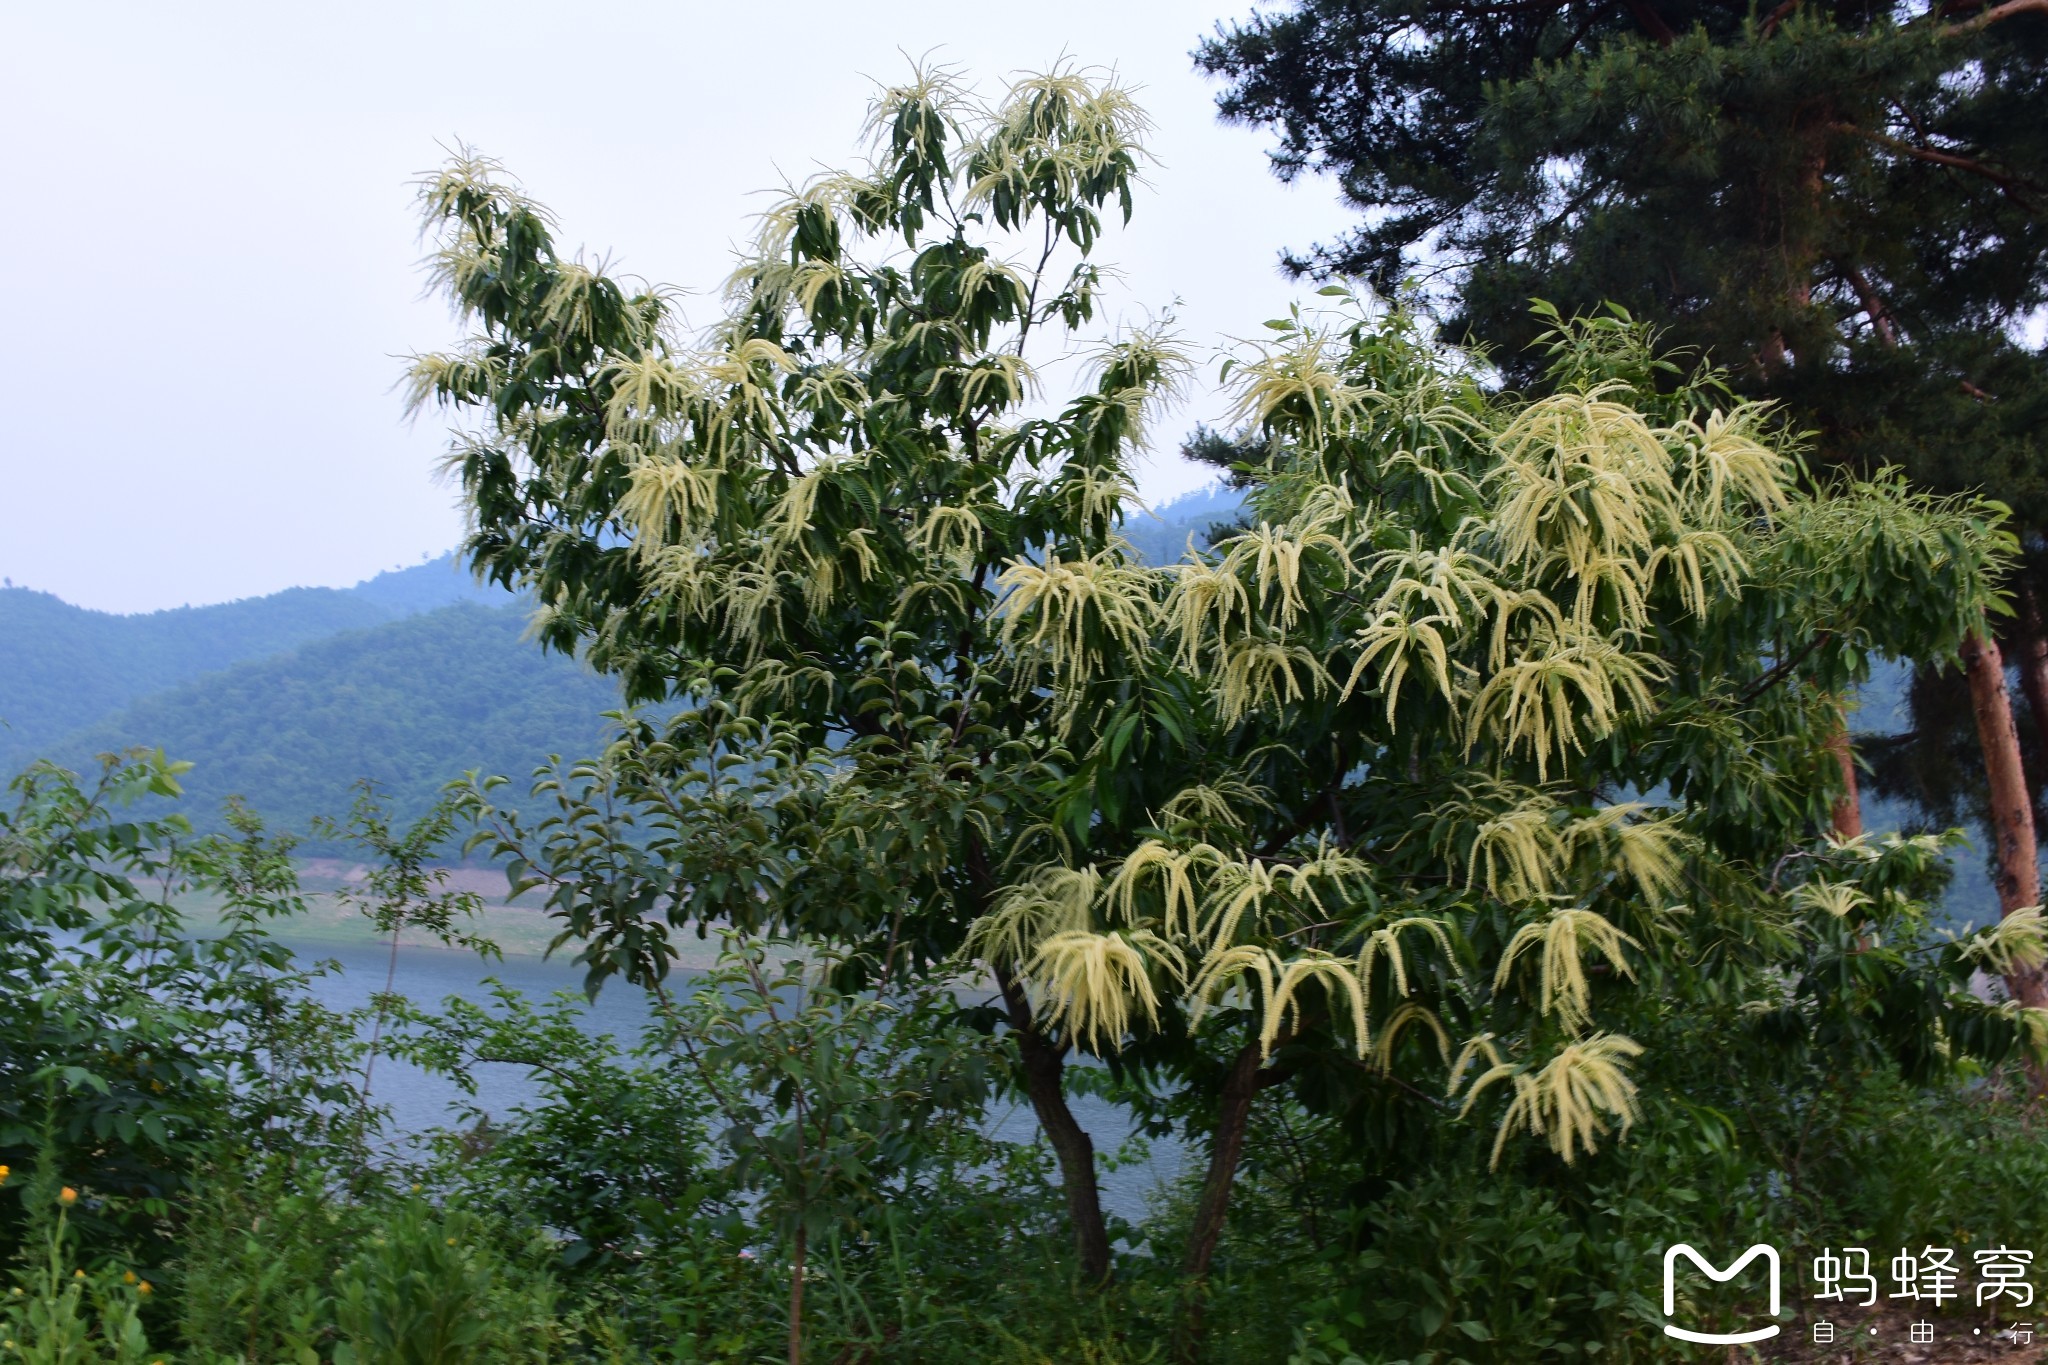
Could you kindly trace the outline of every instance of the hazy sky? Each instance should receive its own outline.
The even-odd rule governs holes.
[[[1215,122],[1212,84],[1194,73],[1187,54],[1200,35],[1249,1],[966,3],[367,3],[314,7],[272,4],[0,5],[0,176],[9,209],[0,219],[0,349],[10,389],[0,440],[0,575],[100,610],[134,611],[231,599],[300,584],[343,585],[449,547],[460,533],[453,491],[432,477],[444,430],[434,416],[408,428],[394,387],[407,353],[446,345],[455,332],[442,304],[423,298],[412,182],[458,138],[501,160],[561,220],[563,236],[635,274],[701,291],[721,280],[766,188],[848,160],[874,83],[904,75],[910,54],[933,54],[996,93],[1006,75],[1069,55],[1140,85],[1158,159],[1132,225],[1097,254],[1126,272],[1119,312],[1134,319],[1179,299],[1182,331],[1200,352],[1253,331],[1306,291],[1277,272],[1277,250],[1325,237],[1348,221],[1327,182],[1281,187],[1266,170],[1264,134]],[[1156,502],[1203,481],[1170,452],[1180,433],[1224,406],[1207,384],[1163,427],[1142,488]]]

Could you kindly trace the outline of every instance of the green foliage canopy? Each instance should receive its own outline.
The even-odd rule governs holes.
[[[1948,490],[1988,487],[2017,508],[2024,527],[2048,526],[2048,483],[2038,436],[2048,393],[2048,361],[2018,340],[2016,326],[2048,299],[2048,17],[2038,3],[1755,5],[1718,0],[1419,5],[1403,0],[1310,0],[1232,25],[1200,46],[1198,63],[1231,83],[1219,103],[1226,116],[1275,128],[1279,174],[1329,171],[1367,220],[1343,239],[1290,258],[1295,267],[1362,276],[1387,295],[1414,279],[1450,304],[1449,331],[1479,339],[1518,383],[1541,375],[1526,300],[1537,295],[1579,314],[1613,300],[1726,367],[1739,387],[1788,401],[1795,421],[1820,429],[1824,453],[1869,470],[1899,462],[1922,484]]]
[[[419,362],[417,395],[484,418],[452,460],[477,516],[467,553],[495,581],[530,587],[543,606],[540,638],[622,676],[632,696],[688,699],[677,742],[703,763],[676,799],[716,801],[730,758],[774,766],[780,801],[751,818],[778,821],[796,855],[690,881],[677,910],[745,926],[771,923],[929,962],[948,956],[994,886],[994,862],[1041,813],[1031,797],[1065,750],[1085,751],[1124,684],[1071,672],[1053,693],[998,605],[1010,574],[1057,562],[1080,642],[1130,641],[1119,590],[1137,574],[1115,532],[1132,492],[1128,469],[1148,408],[1167,392],[1181,362],[1161,337],[1135,333],[1102,349],[1088,386],[1048,414],[1022,416],[1036,383],[1031,343],[1061,346],[1093,317],[1099,279],[1091,260],[1106,211],[1128,211],[1141,118],[1122,91],[1066,71],[1020,83],[999,107],[983,108],[943,76],[928,75],[879,99],[869,127],[876,160],[865,174],[818,177],[765,214],[758,254],[733,276],[729,316],[695,348],[678,335],[664,294],[629,288],[556,252],[546,215],[471,159],[426,186],[430,222],[442,233],[440,280],[479,334],[468,350]]]

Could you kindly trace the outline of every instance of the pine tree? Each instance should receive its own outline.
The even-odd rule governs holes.
[[[1198,50],[1200,65],[1231,82],[1220,103],[1226,116],[1275,128],[1278,173],[1330,172],[1368,220],[1349,235],[1289,257],[1293,269],[1363,277],[1384,293],[1416,290],[1441,302],[1449,334],[1482,343],[1513,383],[1541,377],[1527,300],[1538,295],[1575,314],[1613,303],[1659,328],[1664,344],[1703,352],[1747,395],[1778,399],[1824,460],[1867,473],[1895,464],[1930,491],[1985,490],[2014,506],[2027,569],[2013,584],[2022,609],[2000,640],[1987,635],[1967,652],[1994,797],[2002,902],[2015,909],[2035,881],[2032,820],[1998,773],[2019,770],[2000,656],[2021,662],[2036,729],[2048,725],[2048,651],[2035,606],[2048,578],[2048,350],[2028,350],[2023,322],[2048,299],[2048,16],[2041,0],[1947,0],[1909,7],[1788,0],[1772,9],[1714,0],[1418,5],[1402,0],[1307,0],[1220,31]],[[1855,772],[1844,737],[1838,830],[1853,832]],[[1919,718],[1929,731],[1958,724],[1955,712]]]

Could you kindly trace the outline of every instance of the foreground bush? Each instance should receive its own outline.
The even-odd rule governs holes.
[[[6,882],[16,959],[50,964],[5,1016],[43,1061],[14,1071],[2,1098],[19,1123],[0,1194],[7,1221],[9,1358],[57,1361],[743,1361],[787,1357],[793,1320],[806,1360],[1163,1361],[1186,1294],[1179,1260],[1207,1178],[1198,1159],[1118,1251],[1113,1282],[1091,1289],[1075,1257],[1049,1149],[991,1142],[985,1104],[1007,1084],[1011,1039],[977,1029],[973,993],[843,991],[829,954],[738,941],[717,973],[662,986],[645,1036],[623,1041],[586,1034],[568,1001],[386,1002],[381,1048],[466,1082],[485,1064],[529,1067],[537,1098],[512,1114],[473,1114],[410,1148],[392,1148],[358,1090],[373,1022],[321,1013],[272,929],[299,905],[288,858],[247,819],[240,844],[188,842],[170,816],[121,814],[120,795],[169,797],[169,765],[142,755],[87,783],[47,769],[16,785],[36,802],[10,826],[59,887],[101,888],[75,897],[25,874]],[[1450,1099],[1414,1090],[1377,1109],[1327,1110],[1284,1095],[1256,1108],[1239,1195],[1206,1295],[1204,1359],[1216,1362],[1465,1361],[1674,1359],[1648,1268],[1671,1241],[1774,1240],[1793,1265],[1814,1246],[1901,1245],[1939,1234],[2048,1246],[2048,1153],[2023,1108],[2024,1076],[1966,1066],[1915,1068],[1881,1045],[1844,1052],[1801,1046],[1767,1010],[1670,991],[1640,994],[1628,1026],[1644,1046],[1638,1119],[1627,1138],[1568,1164],[1539,1144],[1504,1151]],[[1956,951],[1910,895],[1885,896],[1855,939],[1801,938],[1811,971],[1851,965],[1890,1000],[1899,965]],[[1163,1135],[1202,1119],[1199,1090],[1166,1090],[1130,1069],[1086,1073]],[[178,1060],[179,1089],[67,1083],[66,1067],[120,1076],[106,1056]],[[227,932],[154,896],[173,866],[211,887]],[[158,974],[161,996],[91,995],[111,952]],[[179,1096],[173,1144],[96,1114]],[[129,879],[139,910],[101,860],[129,848],[156,876]],[[1227,1066],[1225,1045],[1199,1037],[1192,1065]],[[47,1028],[53,1001],[82,1024],[73,1035]],[[386,842],[407,859],[421,852],[401,830]],[[138,1170],[168,1193],[135,1197]],[[1827,1006],[1861,1017],[1853,993]]]

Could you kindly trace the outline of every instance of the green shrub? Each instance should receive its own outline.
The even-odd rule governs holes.
[[[335,1335],[332,1289],[340,1267],[362,1235],[365,1217],[360,1209],[320,1195],[318,1173],[279,1163],[257,1169],[224,1163],[207,1170],[186,1206],[181,1258],[173,1269],[179,1332],[186,1347],[197,1359],[213,1362],[288,1362],[292,1365],[314,1365],[332,1347]]]
[[[388,1210],[351,1260],[344,1264],[335,1282],[335,1318],[342,1340],[334,1352],[335,1365],[467,1365],[467,1361],[542,1362],[551,1359],[561,1343],[554,1282],[499,1251],[501,1230],[461,1209],[438,1210],[416,1196]]]
[[[236,837],[196,839],[178,814],[139,815],[131,809],[178,796],[180,765],[140,752],[106,758],[88,778],[42,763],[13,778],[0,801],[0,1109],[0,1164],[27,1165],[39,1143],[87,1196],[74,1213],[73,1232],[90,1256],[123,1254],[146,1266],[165,1259],[185,1182],[225,1145],[250,1150],[320,1152],[327,1161],[358,1150],[376,1115],[355,1100],[348,1076],[359,1052],[353,1019],[322,1008],[306,989],[323,968],[306,968],[268,932],[271,920],[302,908],[289,839],[267,837],[259,821],[238,807],[228,812]],[[17,1208],[0,1201],[0,1247],[23,1235]],[[218,918],[189,924],[186,907],[196,900],[219,908]]]

